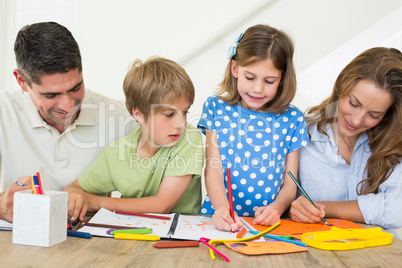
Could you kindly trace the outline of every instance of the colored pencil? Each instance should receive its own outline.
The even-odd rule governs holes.
[[[296,241],[284,238],[270,234],[267,234],[263,236],[269,238],[279,241],[281,241],[291,243],[296,245],[306,247],[306,244],[301,242]],[[259,232],[251,230],[249,232],[252,234],[258,234]]]
[[[119,214],[135,216],[142,217],[152,218],[166,220],[171,220],[171,218],[167,216],[162,216],[146,214],[139,213],[135,213],[119,211],[114,211],[114,213]]]
[[[35,187],[34,180],[33,176],[31,176],[31,180],[33,192],[33,194],[37,194],[36,193]]]
[[[89,223],[83,223],[82,226],[99,227],[103,228],[107,228],[126,229],[142,229],[145,227],[128,227],[116,225],[103,224],[91,223],[87,222]]]
[[[305,191],[302,187],[297,181],[296,179],[291,172],[291,171],[286,172],[288,173],[288,174],[292,179],[303,194],[309,202],[310,201],[317,209],[317,207]],[[324,217],[322,217],[321,219],[327,226],[328,224]]]
[[[198,247],[199,245],[199,241],[178,241],[176,242],[171,241],[167,242],[158,242],[153,244],[152,246],[155,248],[172,248],[189,247]]]
[[[70,220],[68,219],[67,218],[67,223],[69,228],[72,230],[73,230],[73,226]]]
[[[235,220],[234,213],[233,202],[231,180],[231,173],[230,168],[227,168],[227,173],[228,189],[229,201],[230,211],[230,215],[233,220]]]

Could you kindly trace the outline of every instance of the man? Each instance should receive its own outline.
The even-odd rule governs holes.
[[[135,127],[135,123],[122,103],[107,98],[97,93],[85,89],[83,77],[81,57],[78,45],[71,33],[67,28],[54,22],[45,22],[25,26],[19,32],[16,39],[14,48],[17,66],[13,73],[22,91],[16,92],[4,92],[0,94],[0,218],[12,222],[13,212],[13,196],[16,191],[32,189],[30,176],[40,171],[43,190],[61,190],[75,180],[78,176],[90,163],[94,161],[105,146],[121,137],[128,135]]]

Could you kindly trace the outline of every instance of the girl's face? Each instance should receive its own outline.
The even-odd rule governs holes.
[[[374,127],[381,122],[385,114],[392,104],[392,99],[390,93],[379,88],[372,82],[367,80],[362,80],[355,85],[350,94],[344,97],[340,98],[339,102],[338,119],[339,131],[342,136],[347,139],[357,139],[361,133]]]
[[[238,79],[237,82],[238,91],[241,97],[241,101],[240,105],[245,108],[254,111],[265,112],[264,105],[275,97],[278,87],[281,83],[282,71],[279,71],[274,65],[270,58],[242,67],[237,65],[236,61],[232,59],[231,66],[231,72],[233,76]]]

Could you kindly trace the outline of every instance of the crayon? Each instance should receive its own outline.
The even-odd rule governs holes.
[[[148,234],[152,233],[152,229],[150,228],[145,228],[141,229],[119,229],[121,230],[116,229],[110,232],[110,235],[115,235],[116,233],[120,233],[137,234]]]
[[[119,233],[116,233],[115,235],[115,239],[121,239],[136,240],[151,241],[155,241],[160,240],[160,237],[159,237],[155,235],[136,234]]]
[[[247,231],[245,228],[242,228],[236,236],[236,238],[243,238],[243,237]]]
[[[153,244],[152,246],[155,248],[172,248],[189,247],[198,247],[199,245],[199,241],[179,241],[175,242],[173,241],[169,241],[167,242],[158,242]]]
[[[71,230],[67,230],[67,235],[70,236],[82,238],[84,238],[88,239],[92,237],[92,235],[90,233],[84,232],[75,231]]]

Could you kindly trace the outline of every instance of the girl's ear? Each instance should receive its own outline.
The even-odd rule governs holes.
[[[143,113],[137,108],[132,108],[132,113],[134,118],[139,124],[143,124],[145,121]]]
[[[237,64],[235,60],[232,60],[231,63],[231,73],[234,78],[238,78],[238,69]]]

